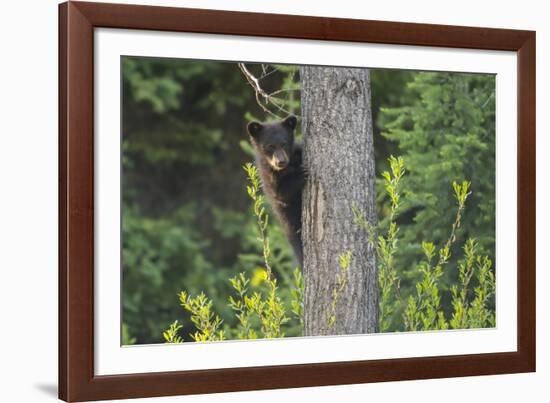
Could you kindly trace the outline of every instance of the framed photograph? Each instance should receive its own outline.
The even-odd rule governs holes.
[[[527,372],[535,371],[535,32],[527,31],[68,1],[59,6],[59,397],[68,402]]]

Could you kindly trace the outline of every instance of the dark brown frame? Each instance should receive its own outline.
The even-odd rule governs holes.
[[[525,31],[342,19],[161,7],[70,2],[59,5],[59,398],[68,401],[111,399],[329,385],[526,372],[535,371],[535,38],[535,32]],[[518,215],[517,219],[518,243],[518,348],[517,352],[277,366],[271,366],[107,376],[94,376],[93,304],[94,250],[94,212],[93,81],[94,47],[93,32],[95,27],[103,27],[307,39],[515,51],[518,55]]]

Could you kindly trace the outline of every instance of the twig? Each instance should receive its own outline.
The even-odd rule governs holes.
[[[294,91],[299,91],[301,90],[300,87],[295,87],[297,88],[289,88],[285,89],[285,88],[277,90],[269,94],[270,98],[271,97],[280,93]]]
[[[280,70],[274,66],[271,71],[265,72],[267,71],[266,67],[264,70],[264,65],[262,65],[262,68],[264,72],[260,78],[260,80],[263,79],[276,72]]]

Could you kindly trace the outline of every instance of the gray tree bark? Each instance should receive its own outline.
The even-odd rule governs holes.
[[[374,158],[369,73],[367,69],[338,68],[305,66],[300,68],[302,129],[304,136],[304,163],[309,175],[304,188],[302,214],[303,269],[305,285],[304,296],[304,323],[306,336],[346,334],[359,334],[376,332],[378,328],[378,283],[374,248],[369,244],[368,235],[353,224],[352,202],[356,203],[371,224],[376,224]],[[352,254],[351,263],[345,274],[347,282],[336,299],[333,291],[342,283],[337,280],[340,269],[339,256],[348,251]],[[332,314],[334,320],[331,325],[329,318]]]

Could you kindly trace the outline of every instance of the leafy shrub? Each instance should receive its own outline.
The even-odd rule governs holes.
[[[395,268],[400,279],[401,293],[408,295],[415,292],[418,279],[418,271],[412,269],[425,257],[421,240],[428,240],[439,246],[443,246],[447,240],[455,215],[456,200],[449,187],[453,180],[469,178],[472,193],[468,200],[468,213],[462,219],[461,230],[457,232],[448,266],[457,267],[462,254],[461,248],[469,238],[476,238],[478,253],[494,260],[495,242],[495,76],[486,74],[431,72],[410,72],[402,91],[388,87],[386,82],[380,83],[380,77],[373,79],[379,91],[373,95],[379,98],[388,90],[399,97],[392,102],[385,102],[372,111],[378,115],[377,125],[381,135],[375,138],[377,156],[377,170],[390,170],[385,161],[386,155],[401,155],[407,163],[407,174],[403,181],[403,191],[407,203],[402,204],[397,222],[400,228],[399,237],[399,253],[394,256]],[[448,318],[453,312],[451,287],[459,281],[457,270],[446,269],[437,282],[441,293],[441,306]],[[390,203],[386,192],[382,191],[385,179],[377,181],[379,217],[385,217],[381,225],[387,229],[389,215],[386,206]],[[382,70],[375,71],[374,75],[386,74],[393,78],[394,74]],[[399,323],[401,313],[394,312],[393,324]]]
[[[352,255],[352,251],[347,251],[339,256],[339,270],[336,275],[336,280],[334,288],[331,294],[331,300],[330,309],[327,316],[327,328],[332,329],[336,321],[336,308],[339,301],[341,297],[344,293],[347,287],[348,282],[347,271],[351,263]]]
[[[375,228],[367,222],[362,213],[356,206],[352,207],[356,224],[368,233],[370,241],[376,249],[378,261],[380,297],[379,327],[381,332],[394,331],[444,330],[450,327],[454,329],[495,327],[495,311],[490,308],[495,292],[495,276],[491,269],[492,263],[489,257],[477,254],[478,242],[473,238],[469,238],[464,245],[464,258],[458,263],[460,292],[458,284],[451,287],[453,312],[449,321],[441,308],[441,300],[439,282],[444,272],[444,268],[449,266],[451,248],[457,239],[457,232],[460,227],[467,199],[470,194],[470,182],[464,181],[460,184],[453,182],[454,197],[457,203],[456,213],[451,228],[450,234],[442,247],[438,249],[433,242],[422,241],[421,246],[425,257],[417,266],[418,270],[412,273],[417,276],[415,292],[408,296],[405,308],[401,294],[399,277],[396,272],[394,256],[399,250],[397,246],[399,229],[395,221],[400,205],[400,182],[405,173],[404,159],[391,156],[389,160],[391,172],[385,170],[383,177],[387,194],[391,202],[388,229],[385,236],[378,236],[377,242],[374,241]],[[478,285],[474,289],[474,298],[469,300],[470,284],[475,274]],[[403,309],[401,315],[402,321],[395,323],[395,312],[399,312]]]
[[[195,297],[191,297],[184,290],[180,294],[180,302],[183,307],[190,315],[190,320],[198,330],[190,335],[194,341],[221,341],[227,337],[240,339],[273,338],[285,337],[285,326],[294,319],[302,325],[303,305],[303,279],[299,268],[295,269],[293,286],[290,287],[291,299],[290,308],[285,305],[279,293],[278,281],[272,270],[270,260],[271,255],[270,242],[267,233],[269,218],[266,209],[264,196],[261,192],[259,175],[255,166],[249,163],[244,166],[249,182],[247,192],[253,204],[253,211],[259,235],[257,241],[261,244],[263,263],[263,268],[255,271],[252,279],[241,273],[229,280],[235,295],[228,298],[229,305],[238,321],[237,327],[221,329],[222,321],[219,316],[212,311],[212,302],[202,292]],[[180,343],[184,340],[176,334],[182,327],[175,320],[163,334],[164,340],[168,343]]]
[[[399,228],[396,222],[401,200],[401,180],[405,174],[405,164],[403,159],[390,156],[389,161],[391,171],[384,171],[382,175],[386,192],[391,202],[387,231],[382,235],[376,236],[376,229],[369,223],[356,205],[352,204],[355,224],[366,232],[377,253],[380,294],[380,332],[458,329],[494,327],[496,322],[494,309],[490,309],[490,303],[495,294],[495,279],[490,258],[479,254],[477,241],[470,237],[463,246],[464,254],[458,265],[459,283],[451,287],[453,312],[448,319],[441,308],[439,282],[445,269],[449,266],[452,245],[456,242],[467,200],[471,193],[469,181],[453,182],[454,197],[457,203],[456,212],[449,235],[443,246],[437,248],[433,242],[423,241],[421,245],[425,257],[417,266],[416,292],[408,296],[405,305],[400,288],[400,280],[395,269],[395,256],[398,252],[398,238]],[[293,272],[294,281],[290,287],[291,301],[289,308],[281,297],[277,279],[272,271],[270,242],[267,233],[269,219],[256,167],[249,163],[244,166],[248,179],[247,193],[253,204],[253,211],[259,236],[257,240],[261,246],[263,267],[255,271],[251,279],[243,272],[229,280],[234,292],[227,300],[238,322],[237,326],[222,328],[223,321],[212,309],[212,303],[203,292],[192,298],[185,290],[180,293],[180,302],[197,330],[190,337],[195,341],[219,341],[229,338],[248,339],[285,337],[284,329],[289,321],[296,320],[303,329],[303,300],[304,280],[298,267]],[[347,290],[347,270],[353,257],[349,250],[340,256],[339,270],[336,274],[336,286],[332,292],[332,302],[327,315],[327,328],[331,328],[336,321],[336,307],[342,294]],[[184,340],[177,333],[182,327],[176,319],[162,335],[167,343],[180,343]],[[478,281],[471,296],[471,280]],[[400,313],[402,320],[394,324],[396,313]]]

